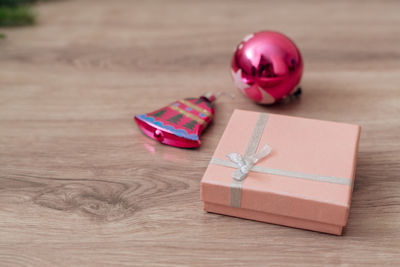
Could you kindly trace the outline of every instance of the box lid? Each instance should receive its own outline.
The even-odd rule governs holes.
[[[232,196],[235,191],[235,184],[232,174],[238,168],[225,156],[233,151],[244,155],[261,116],[265,118],[264,126],[261,130],[257,144],[258,148],[266,144],[270,145],[272,152],[265,158],[259,161],[247,175],[240,185],[239,203],[240,208],[344,226],[347,222],[355,173],[356,158],[360,131],[360,127],[356,125],[271,114],[239,110],[235,110],[224,132],[201,182],[201,197],[203,201],[232,207]]]

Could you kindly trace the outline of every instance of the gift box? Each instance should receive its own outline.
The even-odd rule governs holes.
[[[340,235],[348,220],[353,185],[354,183],[360,126],[356,125],[249,111],[235,110],[223,134],[201,182],[201,196],[205,211],[271,223]]]

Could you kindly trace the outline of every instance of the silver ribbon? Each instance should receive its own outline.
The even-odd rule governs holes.
[[[257,121],[251,137],[243,157],[239,154],[235,152],[229,153],[227,156],[231,161],[216,158],[212,158],[210,164],[212,164],[236,169],[236,171],[232,173],[233,180],[230,187],[230,206],[241,208],[241,198],[242,184],[250,171],[255,172],[289,177],[294,178],[338,184],[352,186],[352,181],[349,179],[338,177],[317,175],[291,171],[269,168],[255,165],[259,160],[267,156],[271,152],[271,148],[267,144],[256,153],[263,132],[268,118],[268,113],[261,113]]]
[[[238,153],[234,152],[228,154],[227,156],[231,161],[237,165],[237,171],[233,172],[232,176],[235,180],[240,181],[244,180],[252,167],[261,159],[265,157],[269,154],[270,154],[271,150],[270,146],[267,144],[262,148],[255,154],[248,155],[244,157]]]

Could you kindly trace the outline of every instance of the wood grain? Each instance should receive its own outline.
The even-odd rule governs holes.
[[[340,265],[400,265],[400,259],[400,63],[400,3],[395,1],[143,1],[71,0],[38,4],[36,10],[40,19],[35,27],[3,29],[8,38],[0,41],[0,266],[72,266],[81,265],[191,266]],[[349,223],[342,237],[204,213],[199,198],[199,182],[234,107],[238,108],[360,124],[362,128],[355,189]],[[180,98],[200,95],[204,91],[234,91],[228,68],[233,48],[244,35],[262,29],[271,29],[284,32],[296,41],[304,56],[305,72],[302,84],[305,91],[300,100],[267,107],[256,105],[239,95],[235,99],[223,98],[218,99],[215,121],[203,135],[201,149],[186,150],[160,145],[142,135],[132,121],[133,114],[153,110]]]

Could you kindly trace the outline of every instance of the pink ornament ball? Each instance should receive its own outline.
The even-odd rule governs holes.
[[[294,92],[298,87],[302,76],[303,68],[303,61],[299,50],[294,43],[287,37],[281,33],[270,31],[261,31],[247,36],[241,41],[234,52],[231,64],[231,72],[235,85],[243,94],[257,103],[264,104],[272,104]]]

